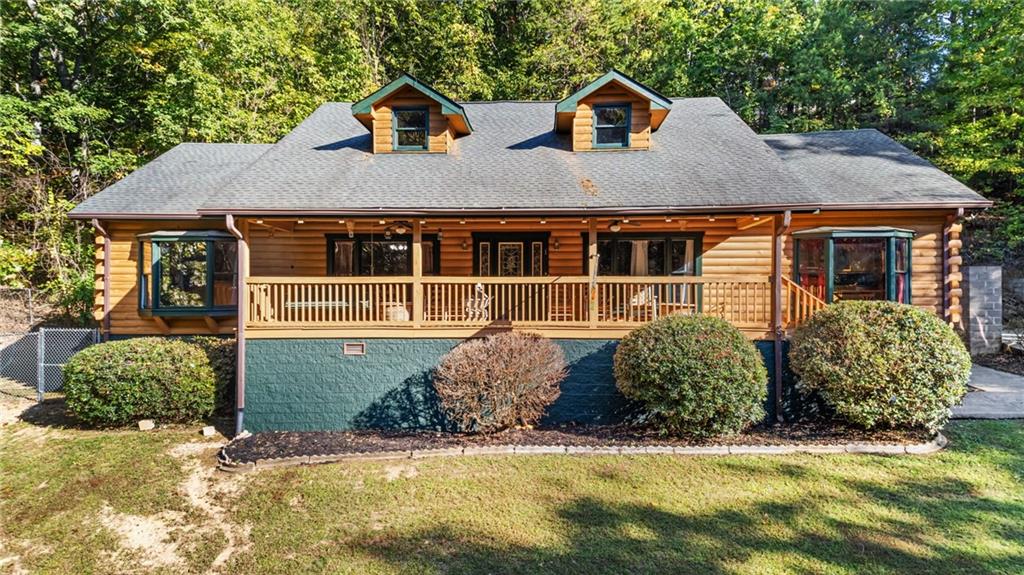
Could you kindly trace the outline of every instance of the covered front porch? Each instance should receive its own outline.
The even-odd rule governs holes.
[[[399,218],[249,218],[238,222],[244,281],[239,302],[248,338],[389,337],[466,337],[494,330],[526,329],[557,338],[615,339],[656,318],[680,314],[704,314],[726,319],[752,339],[767,339],[804,321],[825,302],[784,276],[781,269],[783,215],[720,214],[684,217],[660,214],[639,216],[423,219]]]

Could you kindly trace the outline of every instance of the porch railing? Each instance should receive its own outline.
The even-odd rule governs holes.
[[[668,315],[701,313],[722,318],[741,328],[768,330],[772,322],[772,285],[766,276],[737,277],[599,277],[592,286],[589,276],[527,277],[422,277],[418,284],[415,277],[248,277],[247,324],[254,328],[381,327],[462,327],[475,328],[498,325],[544,328],[580,328],[633,327]],[[786,322],[801,321],[816,309],[817,302],[802,296],[800,288],[788,282],[784,298]]]
[[[787,278],[783,278],[782,282],[783,292],[783,324],[788,328],[795,327],[807,321],[813,313],[825,307],[826,302],[810,291],[804,288]]]

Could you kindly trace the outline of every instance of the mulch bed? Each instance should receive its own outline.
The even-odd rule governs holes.
[[[933,438],[926,430],[880,430],[868,431],[828,422],[760,426],[740,435],[704,440],[663,436],[653,431],[623,426],[564,426],[510,430],[492,435],[471,435],[443,432],[419,431],[378,431],[264,432],[236,439],[224,447],[222,456],[231,461],[245,463],[261,460],[313,456],[454,448],[458,447],[517,446],[567,446],[580,447],[753,445],[760,446],[793,445],[840,445],[852,443],[871,443],[904,445],[924,443]]]
[[[1024,375],[1024,352],[1012,349],[1010,349],[998,354],[984,355],[974,357],[974,362],[980,365],[1001,371],[1012,373],[1020,375]]]

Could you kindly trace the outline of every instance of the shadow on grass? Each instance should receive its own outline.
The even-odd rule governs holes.
[[[709,509],[688,511],[668,510],[661,504],[626,503],[590,496],[574,498],[553,510],[558,538],[549,544],[527,545],[495,540],[492,534],[471,532],[464,524],[452,523],[407,535],[380,535],[359,543],[360,550],[401,570],[454,573],[733,573],[745,569],[756,572],[816,573],[820,572],[963,573],[1017,572],[1024,563],[1024,501],[1013,496],[1001,501],[978,491],[974,484],[949,474],[924,478],[844,479],[821,467],[787,463],[782,466],[754,464],[732,467],[724,473],[748,478],[757,499],[740,496]],[[814,485],[823,480],[839,489],[819,492],[791,492],[772,499],[773,487],[796,481]],[[1013,467],[1022,464],[1020,444],[1006,454]]]
[[[90,425],[77,418],[68,410],[64,397],[46,398],[43,402],[30,404],[18,417],[21,421],[34,426],[58,429],[102,431],[121,430],[136,430],[135,423],[119,427],[109,427]],[[190,427],[201,427],[205,425],[213,425],[217,432],[230,439],[234,434],[234,417],[214,414],[205,420],[191,424],[184,424]]]
[[[28,407],[20,414],[19,419],[29,424],[37,426],[65,429],[92,429],[86,424],[69,413],[64,397],[58,398],[47,398],[42,402],[34,403]]]

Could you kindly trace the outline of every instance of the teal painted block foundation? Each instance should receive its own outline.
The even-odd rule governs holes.
[[[444,429],[446,425],[432,388],[431,372],[442,356],[461,341],[457,339],[365,339],[366,355],[342,355],[342,346],[346,339],[249,339],[246,349],[246,389],[245,428],[252,432],[278,430],[338,430],[364,428]],[[565,340],[555,340],[563,349],[570,367],[560,398],[550,407],[544,422],[601,424],[621,422],[633,409],[616,388],[611,368],[617,340]],[[774,367],[772,342],[756,342],[771,372]],[[770,396],[766,406],[772,412],[773,401]]]

